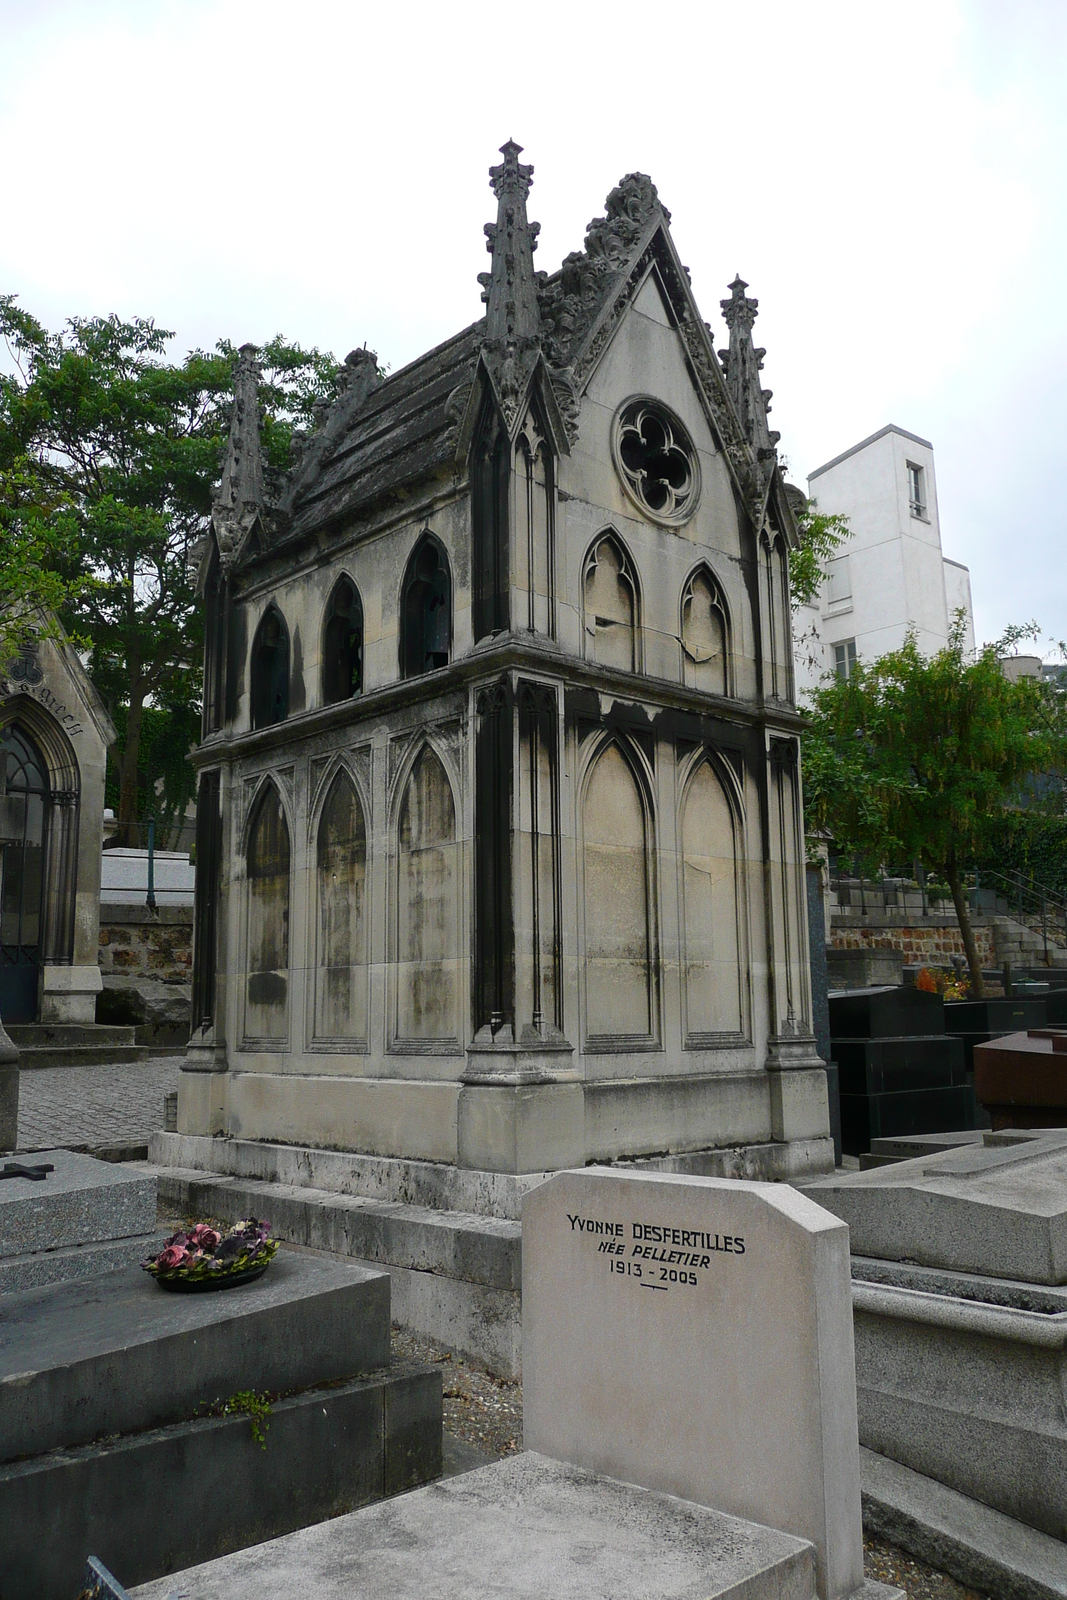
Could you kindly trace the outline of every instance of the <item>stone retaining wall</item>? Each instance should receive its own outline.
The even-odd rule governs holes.
[[[930,916],[917,923],[875,916],[860,917],[846,914],[831,917],[830,944],[835,949],[894,949],[902,952],[905,965],[925,964],[947,966],[952,964],[953,958],[966,956],[963,942],[955,916]],[[972,924],[980,959],[985,969],[997,965],[992,922],[976,917]]]
[[[99,940],[99,963],[104,987],[97,1003],[97,1022],[135,1024],[137,1042],[159,1049],[180,1048],[187,1043],[190,1030],[193,920],[192,907],[161,907],[154,915],[142,904],[128,905],[102,905]]]

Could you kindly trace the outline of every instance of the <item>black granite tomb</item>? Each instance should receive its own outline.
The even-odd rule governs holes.
[[[839,1066],[841,1093],[854,1095],[878,1095],[945,1087],[963,1087],[967,1082],[962,1042],[958,1038],[936,1035],[893,1038],[834,1040],[834,1054]]]
[[[975,1101],[973,1087],[960,1085],[894,1093],[870,1095],[841,1095],[842,1127],[843,1142],[846,1153],[858,1156],[869,1151],[872,1139],[944,1131],[973,1129],[975,1125]]]
[[[975,1046],[1012,1033],[1045,1026],[1048,1021],[1048,998],[999,998],[947,1002],[944,1007],[945,1030],[964,1042],[965,1060],[968,1072],[973,1073],[973,1052]]]
[[[933,1035],[945,1033],[944,1006],[940,996],[910,987],[872,987],[835,994],[829,997],[830,1028],[835,1048],[837,1039],[850,1039]]]

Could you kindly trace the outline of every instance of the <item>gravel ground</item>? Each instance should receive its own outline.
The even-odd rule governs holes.
[[[441,1345],[393,1325],[393,1352],[396,1357],[443,1366],[444,1427],[460,1439],[497,1459],[522,1449],[522,1391],[520,1382],[498,1379]],[[864,1539],[866,1576],[902,1588],[909,1600],[986,1600],[983,1596],[879,1539]]]

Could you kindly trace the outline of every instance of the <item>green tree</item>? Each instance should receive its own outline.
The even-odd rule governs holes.
[[[187,707],[198,700],[202,634],[195,589],[198,547],[206,531],[228,425],[235,348],[224,340],[211,355],[197,349],[178,362],[167,359],[168,334],[149,319],[73,318],[55,335],[7,296],[0,298],[0,327],[16,367],[0,387],[0,607],[9,618],[9,634],[23,630],[28,610],[48,604],[90,652],[90,673],[122,727],[116,756],[119,838],[136,843],[142,804],[155,805],[153,775],[141,771],[145,708]],[[270,468],[285,468],[293,427],[311,422],[315,403],[331,391],[336,365],[332,356],[290,344],[279,335],[262,352],[263,439]]]
[[[872,871],[887,862],[919,860],[949,884],[971,973],[973,993],[982,998],[985,989],[964,886],[964,872],[991,849],[1003,829],[1006,814],[1028,779],[1067,767],[1067,719],[1062,688],[1043,679],[1023,678],[1011,683],[1000,668],[1006,641],[984,647],[973,659],[963,645],[963,615],[957,615],[947,647],[926,659],[910,635],[902,648],[870,664],[858,663],[847,680],[837,680],[813,693],[805,742],[805,803],[808,830],[830,836],[841,849],[860,858]],[[1012,630],[1010,645],[1026,630]]]
[[[791,601],[794,609],[813,601],[827,575],[827,565],[850,534],[848,518],[841,514],[826,514],[818,512],[815,502],[809,502],[806,508],[797,518],[800,539],[798,545],[790,552],[789,565]]]

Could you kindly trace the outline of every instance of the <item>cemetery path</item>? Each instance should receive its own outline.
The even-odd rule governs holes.
[[[18,1150],[27,1150],[74,1146],[102,1147],[145,1144],[149,1136],[163,1126],[163,1101],[165,1094],[177,1088],[182,1056],[170,1055],[124,1064],[35,1069],[20,1074]]]

